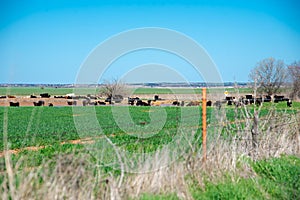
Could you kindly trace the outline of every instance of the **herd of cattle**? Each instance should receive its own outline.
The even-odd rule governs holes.
[[[272,100],[272,96],[259,97],[255,97],[252,95],[245,95],[247,96],[238,98],[231,96],[226,96],[225,99],[213,102],[209,100],[206,104],[208,106],[214,106],[220,109],[224,105],[232,106],[233,105],[238,107],[243,105],[254,104],[259,105],[263,102],[272,102],[277,103],[282,101],[286,101],[288,107],[292,107],[292,101],[289,99],[282,96],[275,95]],[[107,98],[103,101],[100,101],[98,97],[90,95],[83,96],[67,95],[65,96],[54,96],[55,99],[67,99],[66,104],[70,106],[74,106],[79,105],[77,101],[81,101],[82,106],[111,105],[109,104],[120,103],[123,99],[122,95],[118,95],[113,98]],[[145,106],[199,106],[202,101],[191,101],[187,102],[175,100],[169,100],[161,99],[158,95],[154,95],[154,99],[144,101],[138,97],[133,97],[135,98],[128,97],[127,103],[128,105]],[[34,103],[33,101],[33,106],[45,106],[45,100],[40,100]],[[19,107],[21,103],[17,102],[10,102],[10,107]],[[40,98],[50,98],[50,96],[47,92],[42,94],[40,94]],[[0,96],[0,98],[16,98],[13,96]],[[36,96],[31,94],[30,98],[39,98]],[[53,103],[48,103],[48,106],[53,106]]]

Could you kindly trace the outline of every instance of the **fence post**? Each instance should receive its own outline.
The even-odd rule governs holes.
[[[206,88],[202,88],[202,142],[203,158],[203,162],[207,161],[206,160],[206,133],[207,129],[206,124],[206,101],[207,103],[206,95],[207,97],[206,92]]]

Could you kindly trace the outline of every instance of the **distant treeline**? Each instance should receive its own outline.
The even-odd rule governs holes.
[[[222,87],[220,86],[229,87],[236,85],[239,86],[247,86],[247,83],[241,82],[236,83],[232,82],[216,83],[194,82],[186,83],[169,83],[165,82],[167,83],[128,83],[125,85],[140,87],[142,86],[147,87]],[[5,84],[0,84],[0,87],[37,87],[44,88],[42,87],[53,88],[73,88],[82,87],[86,88],[91,87],[100,87],[103,85],[101,84],[27,84],[17,83],[19,84],[3,83]]]

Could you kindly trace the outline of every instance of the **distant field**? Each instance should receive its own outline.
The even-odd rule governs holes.
[[[48,93],[51,95],[65,95],[71,93],[73,93],[74,89],[72,88],[50,88],[44,87],[46,88],[34,87],[0,87],[0,95],[12,95],[23,96],[34,95],[38,95],[42,93]],[[95,93],[95,89],[93,88],[83,88],[82,91],[84,91],[85,94],[93,94]]]
[[[71,93],[73,94],[75,90],[76,95],[96,94],[100,93],[100,88],[50,88],[44,87],[46,88],[34,87],[0,87],[0,95],[14,95],[21,96],[38,95],[42,93],[48,93],[53,96],[54,95],[63,95]],[[144,94],[201,94],[202,89],[200,88],[145,88],[130,88],[128,93],[132,93],[137,95]],[[237,91],[233,88],[210,88],[209,90],[208,88],[208,93],[213,93],[227,91],[230,93],[236,93]],[[252,90],[249,88],[240,88],[238,89],[239,93],[252,93]]]

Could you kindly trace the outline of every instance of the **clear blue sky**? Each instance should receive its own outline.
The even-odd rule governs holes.
[[[187,1],[183,0],[173,1],[155,1],[147,0],[125,1],[118,0],[96,1],[50,0],[34,1],[0,0],[0,83],[74,83],[81,65],[94,48],[109,37],[124,31],[136,28],[149,27],[158,27],[170,29],[180,32],[192,38],[204,48],[215,62],[224,81],[248,81],[248,74],[258,61],[270,57],[284,60],[287,64],[300,59],[300,3],[296,0],[282,0],[220,1]],[[190,81],[202,81],[183,61],[165,53],[146,51],[147,52],[133,54],[118,60],[106,74],[104,78],[122,77],[126,71],[119,70],[121,66],[128,66],[127,71],[135,66],[151,62],[172,66],[179,74],[183,74]],[[142,78],[147,74],[139,74]]]

